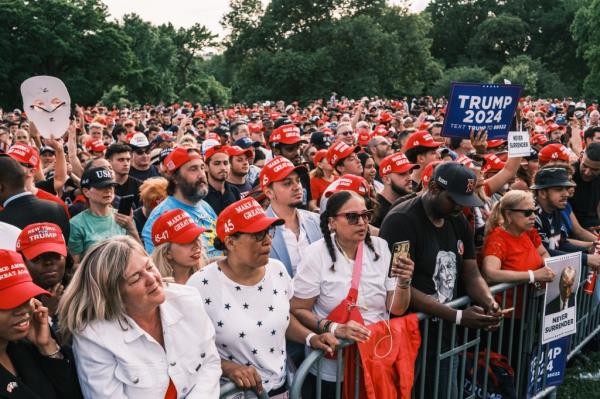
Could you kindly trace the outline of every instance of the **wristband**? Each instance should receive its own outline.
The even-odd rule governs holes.
[[[330,326],[333,322],[331,320],[327,320],[324,325],[322,331],[327,332],[329,331]]]
[[[456,314],[455,324],[459,325],[461,324],[462,316],[463,311],[462,310],[458,310],[457,309]]]
[[[535,282],[535,278],[534,274],[532,270],[528,270],[529,278],[529,282],[532,284],[536,283]]]
[[[312,338],[313,337],[317,335],[313,332],[311,332],[306,336],[305,340],[306,346],[311,347],[310,341]]]
[[[331,324],[330,333],[334,335],[335,335],[335,331],[339,325],[339,324],[334,322],[334,323]]]

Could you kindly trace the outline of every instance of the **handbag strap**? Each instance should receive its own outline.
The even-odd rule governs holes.
[[[351,288],[357,290],[360,282],[362,270],[363,248],[363,241],[361,241],[358,246],[355,259],[352,278]]]

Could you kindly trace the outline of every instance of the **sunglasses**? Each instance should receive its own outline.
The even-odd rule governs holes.
[[[529,217],[535,213],[535,209],[509,209],[509,210],[514,212],[518,212],[522,213],[525,217]]]
[[[361,213],[355,212],[340,213],[335,215],[336,217],[339,216],[345,216],[346,219],[349,225],[355,225],[359,223],[359,219],[362,218],[365,223],[369,223],[372,219],[374,212],[371,210],[367,210]]]
[[[237,236],[238,236],[242,234],[247,234],[245,235],[253,236],[254,238],[257,242],[261,242],[265,239],[267,235],[271,236],[273,231],[273,227],[270,227],[266,229],[255,233],[239,233],[233,234]]]
[[[138,149],[134,151],[135,153],[135,154],[139,155],[150,154],[151,150],[149,149]]]
[[[337,134],[344,136],[349,136],[353,135],[353,132],[351,131],[347,131],[345,132],[341,132]]]

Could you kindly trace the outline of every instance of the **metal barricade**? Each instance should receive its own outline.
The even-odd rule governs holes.
[[[245,399],[248,393],[250,397],[254,398],[263,399],[268,399],[267,393],[263,391],[262,395],[258,395],[253,391],[246,391],[239,389],[232,381],[220,386],[220,399],[224,399],[228,398],[235,399]]]
[[[535,367],[530,371],[531,354],[548,352],[548,345],[539,345],[544,302],[543,291],[529,284],[497,284],[490,289],[503,309],[509,304],[515,307],[513,314],[502,321],[497,331],[493,332],[462,327],[419,313],[422,342],[415,370],[415,378],[412,398],[419,399],[443,398],[452,399],[468,399],[487,398],[490,385],[488,372],[478,379],[478,370],[488,370],[492,352],[506,356],[514,371],[514,387],[517,398],[527,397],[528,388],[532,389],[532,397],[540,398],[554,391],[556,387],[546,387],[547,356],[544,356],[543,368]],[[581,281],[577,298],[577,333],[571,337],[568,359],[576,355],[600,330],[600,307],[592,307],[592,297],[583,293],[582,289],[586,274],[586,268],[582,266]],[[316,386],[316,398],[321,399],[321,385],[320,364],[323,358],[323,352],[313,351],[305,360],[298,369],[290,390],[290,399],[300,399],[303,384],[312,366],[317,365]],[[338,351],[335,399],[341,398],[341,376],[344,368],[342,350],[353,343],[345,340]],[[453,308],[463,309],[471,305],[471,298],[464,296],[447,304]],[[478,365],[479,353],[485,358],[484,366]],[[356,374],[360,374],[360,367],[356,366]],[[358,386],[355,391],[358,398]]]

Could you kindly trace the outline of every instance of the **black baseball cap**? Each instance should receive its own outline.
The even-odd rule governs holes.
[[[80,184],[82,188],[103,188],[111,186],[116,186],[117,184],[113,179],[112,172],[107,168],[99,167],[91,168],[85,171],[82,176]]]
[[[569,180],[568,174],[566,169],[562,168],[548,168],[544,169],[540,169],[536,174],[534,180],[534,184],[530,188],[534,190],[549,188],[554,187],[574,187],[577,185],[575,183]]]
[[[332,143],[331,136],[328,136],[325,132],[321,132],[317,131],[317,132],[312,133],[310,137],[310,143],[321,149],[326,149],[330,147]]]
[[[452,199],[458,204],[465,207],[478,207],[483,206],[483,201],[475,194],[475,190],[477,181],[475,173],[464,165],[457,162],[444,162],[435,167],[431,181],[435,181],[437,185],[446,190]]]

